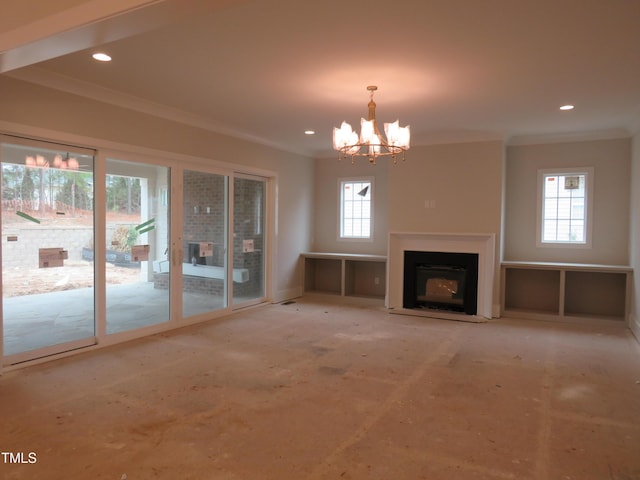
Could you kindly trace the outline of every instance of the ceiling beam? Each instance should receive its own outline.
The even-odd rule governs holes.
[[[15,26],[0,33],[0,74],[78,51],[95,47],[160,27],[203,11],[233,3],[228,0],[88,0],[79,0],[67,8],[52,12],[45,9],[50,0],[43,0],[43,6],[38,17],[37,12],[31,12],[34,21],[26,23],[19,20],[25,17],[25,11],[19,11],[22,0],[15,0]]]

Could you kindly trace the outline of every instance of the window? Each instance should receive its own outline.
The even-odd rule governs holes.
[[[372,239],[372,200],[373,178],[362,178],[358,179],[340,179],[340,239]]]
[[[538,246],[590,246],[591,214],[593,199],[592,191],[593,179],[593,168],[588,168],[570,169],[540,170],[538,177],[538,189],[540,197],[538,204]]]

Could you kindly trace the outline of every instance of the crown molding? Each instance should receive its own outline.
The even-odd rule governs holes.
[[[433,145],[449,144],[472,143],[478,142],[501,141],[505,141],[505,136],[502,132],[486,131],[444,131],[442,132],[435,132],[419,136],[412,140],[412,147],[428,146]]]
[[[517,135],[509,137],[505,142],[507,146],[514,146],[557,143],[565,143],[615,139],[628,138],[632,135],[627,128],[617,128],[597,131],[563,133],[536,135]]]
[[[5,73],[9,77],[124,108],[223,135],[306,157],[321,158],[332,156],[333,150],[311,152],[294,149],[289,145],[282,144],[254,135],[234,129],[201,116],[178,109],[153,102],[50,71],[36,66],[32,66]],[[503,132],[481,131],[448,131],[436,132],[412,138],[412,147],[495,141],[501,141],[507,146],[515,146],[629,138],[640,133],[640,111],[633,119],[627,128],[620,128],[594,131],[531,135],[522,135],[506,136]]]
[[[410,155],[411,149],[439,145],[448,145],[470,143],[476,143],[497,141],[504,142],[505,138],[504,134],[498,132],[484,131],[445,131],[441,132],[429,133],[424,135],[414,136],[411,139],[411,148],[406,155]],[[337,151],[327,149],[315,152],[314,158],[332,158],[337,156]]]
[[[9,72],[4,75],[20,80],[120,107],[215,133],[243,140],[279,150],[304,156],[311,156],[309,152],[297,150],[285,145],[254,135],[230,128],[219,123],[198,115],[123,93],[60,74],[35,66],[31,66],[18,70]]]

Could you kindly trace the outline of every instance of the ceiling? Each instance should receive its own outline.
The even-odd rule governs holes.
[[[99,1],[65,0],[62,12],[43,11],[30,23],[24,13],[0,34],[2,73],[181,120],[205,128],[311,156],[333,156],[331,148],[332,128],[345,119],[355,127],[367,113],[368,85],[376,85],[377,118],[380,123],[399,119],[401,125],[411,125],[412,145],[497,139],[512,143],[584,137],[626,136],[640,129],[640,0],[393,0],[325,0],[318,2],[299,0],[233,0]],[[89,55],[99,49],[114,57],[111,63],[97,63]],[[563,104],[575,104],[575,110],[559,111]],[[317,133],[311,136],[303,134],[309,128]],[[18,11],[22,0],[14,0]]]

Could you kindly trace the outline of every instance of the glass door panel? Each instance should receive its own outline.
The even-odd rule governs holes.
[[[266,179],[257,177],[234,177],[234,186],[233,217],[234,226],[233,273],[233,306],[241,306],[256,303],[263,300],[265,296],[265,236]]]
[[[85,249],[93,246],[94,236],[93,189],[94,152],[38,142],[16,139],[1,145],[0,155],[2,174],[2,321],[3,353],[5,357],[17,356],[16,361],[23,361],[95,343],[94,281],[94,259],[85,255]]]
[[[170,319],[170,264],[168,255],[169,235],[169,167],[111,159],[106,160],[106,333],[112,334],[165,322]]]
[[[197,171],[185,170],[183,177],[183,245],[182,272],[183,292],[182,297],[183,317],[188,317],[227,307],[228,283],[227,285],[228,180],[228,176]]]

